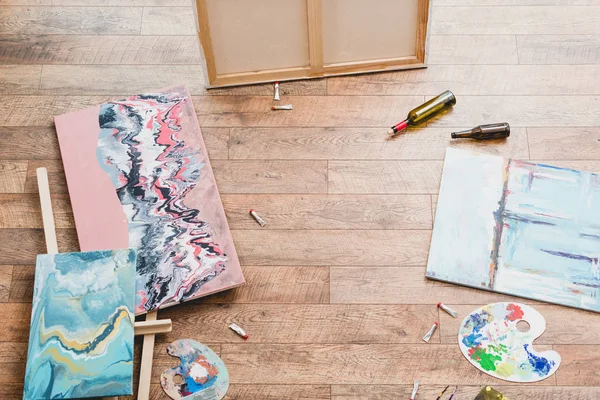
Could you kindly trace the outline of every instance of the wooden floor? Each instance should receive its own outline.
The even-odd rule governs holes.
[[[189,85],[248,284],[242,288],[160,312],[160,317],[173,319],[173,332],[156,338],[152,399],[167,399],[158,384],[161,371],[176,364],[165,352],[166,343],[179,338],[195,338],[218,351],[229,369],[232,384],[227,398],[245,400],[408,399],[414,378],[422,382],[418,399],[433,399],[444,385],[460,385],[455,400],[471,400],[482,385],[492,384],[513,399],[568,400],[600,398],[600,315],[529,301],[547,318],[547,331],[537,342],[540,349],[554,348],[564,359],[557,374],[539,384],[515,386],[480,373],[464,359],[457,345],[458,322],[435,308],[440,300],[456,307],[462,315],[486,303],[510,297],[425,280],[424,274],[445,147],[452,146],[600,172],[600,0],[433,0],[428,69],[280,84],[284,103],[293,103],[294,111],[272,112],[272,85],[253,86],[206,92],[190,0],[0,0],[0,297],[3,323],[0,329],[0,399],[20,399],[25,366],[35,255],[45,251],[34,173],[37,166],[49,167],[61,251],[77,251],[78,247],[52,116],[111,99],[183,82]],[[410,109],[446,89],[453,90],[459,101],[451,113],[393,140],[386,140],[386,128],[402,119]],[[503,120],[513,127],[509,141],[494,143],[450,142],[450,131]],[[251,334],[245,343],[226,327],[233,320]],[[442,324],[429,345],[420,339],[436,319]],[[261,229],[246,213],[251,206],[265,218],[267,226]]]

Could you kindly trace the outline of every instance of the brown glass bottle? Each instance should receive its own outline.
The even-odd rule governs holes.
[[[510,127],[508,123],[497,123],[493,124],[482,125],[478,126],[469,130],[462,131],[450,133],[453,139],[460,138],[470,138],[478,140],[484,140],[499,139],[506,138],[510,136]]]
[[[451,107],[456,104],[456,99],[454,95],[451,91],[448,90],[430,100],[409,112],[406,120],[399,123],[389,129],[388,134],[393,135],[406,128],[409,126],[414,126],[422,123],[428,120],[440,112]]]

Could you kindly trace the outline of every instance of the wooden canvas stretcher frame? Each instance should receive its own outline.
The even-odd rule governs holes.
[[[306,2],[308,41],[308,66],[265,69],[232,73],[222,73],[218,70],[215,59],[207,2],[213,0],[196,0],[196,19],[200,43],[204,53],[209,88],[222,87],[249,84],[302,79],[319,78],[330,76],[420,68],[426,67],[427,45],[427,35],[430,7],[430,0],[415,0],[417,10],[416,33],[416,39],[414,55],[342,62],[324,63],[323,50],[323,2],[329,0],[301,0]],[[403,24],[402,17],[398,15],[398,23]],[[257,7],[261,7],[261,2],[256,2]]]

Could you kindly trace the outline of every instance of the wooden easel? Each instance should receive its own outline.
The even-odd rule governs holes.
[[[170,319],[161,320],[157,320],[157,311],[147,313],[145,321],[135,322],[134,327],[134,335],[144,335],[142,354],[140,368],[140,376],[138,390],[138,400],[148,400],[150,392],[150,384],[155,334],[172,332],[172,323]],[[45,239],[48,254],[58,254],[58,246],[51,202],[50,192],[47,169],[39,167],[36,171],[42,214]],[[104,398],[107,400],[117,400],[117,397]]]

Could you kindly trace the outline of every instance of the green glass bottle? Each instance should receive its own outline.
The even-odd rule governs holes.
[[[408,114],[407,119],[395,125],[388,130],[388,134],[394,135],[400,131],[405,129],[409,126],[414,126],[422,123],[428,120],[440,112],[449,108],[456,104],[456,99],[453,93],[449,90],[448,90],[430,100],[418,107],[412,110]]]

